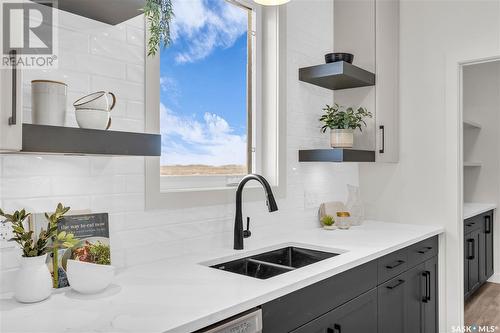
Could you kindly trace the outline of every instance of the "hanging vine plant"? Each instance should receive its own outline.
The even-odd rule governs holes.
[[[171,36],[170,32],[171,26],[171,21],[174,16],[172,0],[146,0],[144,8],[144,14],[148,23],[149,34],[148,47],[148,56],[155,56],[159,50],[161,46],[168,47],[171,42]]]

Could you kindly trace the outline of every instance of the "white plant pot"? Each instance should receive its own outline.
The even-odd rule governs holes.
[[[69,283],[72,289],[80,293],[89,294],[99,293],[108,287],[114,279],[115,267],[110,265],[102,265],[69,259],[67,262],[67,275]]]
[[[14,287],[14,296],[19,302],[26,303],[32,303],[41,301],[49,297],[52,291],[52,277],[46,264],[47,254],[36,257],[21,257],[21,266],[17,275]]]
[[[354,139],[354,130],[352,129],[331,129],[330,134],[330,143],[332,148],[351,148],[353,147]]]

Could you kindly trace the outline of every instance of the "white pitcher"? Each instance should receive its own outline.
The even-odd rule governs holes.
[[[32,303],[42,301],[50,296],[52,289],[52,278],[50,273],[46,264],[47,254],[35,257],[21,257],[21,266],[17,275],[14,287],[14,296],[19,302],[26,303]]]

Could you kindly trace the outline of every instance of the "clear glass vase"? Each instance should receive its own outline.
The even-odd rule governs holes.
[[[359,187],[347,184],[348,192],[348,198],[346,204],[347,211],[349,211],[351,215],[351,224],[354,226],[361,225],[364,220],[364,209],[363,204],[361,198],[360,191]]]

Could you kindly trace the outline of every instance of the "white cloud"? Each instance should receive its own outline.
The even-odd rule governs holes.
[[[177,54],[175,59],[179,63],[195,62],[208,56],[217,48],[227,48],[233,45],[238,38],[247,32],[247,15],[244,9],[242,9],[225,1],[209,1],[213,6],[208,6],[206,0],[174,0],[173,5],[175,16],[172,23],[172,37],[174,41],[181,36],[188,40],[188,45],[186,50]]]
[[[162,164],[174,165],[203,164],[216,166],[234,164],[241,165],[246,163],[246,135],[241,136],[234,134],[232,129],[225,119],[215,114],[205,113],[203,122],[197,120],[191,117],[177,115],[163,104],[160,104],[162,144],[162,156],[161,160]]]

